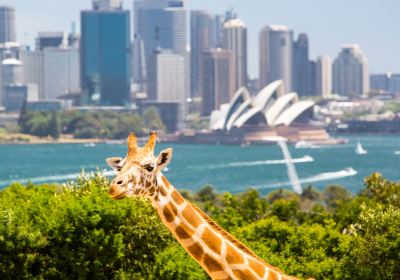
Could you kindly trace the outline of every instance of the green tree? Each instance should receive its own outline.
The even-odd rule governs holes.
[[[28,133],[27,128],[26,126],[29,119],[27,108],[26,101],[24,101],[20,109],[19,117],[18,122],[19,127],[20,127],[22,132],[27,133]]]
[[[145,127],[150,130],[159,131],[164,131],[167,129],[166,128],[161,119],[155,107],[150,107],[145,110],[144,115],[143,113]]]
[[[51,113],[51,117],[49,125],[49,132],[50,136],[54,139],[59,139],[61,134],[61,130],[59,118],[58,114],[55,110]]]

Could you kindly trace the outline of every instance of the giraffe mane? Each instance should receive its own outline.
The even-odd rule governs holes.
[[[262,262],[267,265],[264,260],[257,256],[254,252],[241,242],[225,230],[215,222],[206,214],[200,209],[192,203],[188,201],[188,203],[210,226],[225,238],[240,249],[244,251],[244,252]]]

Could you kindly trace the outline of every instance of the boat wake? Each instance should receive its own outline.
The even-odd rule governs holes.
[[[329,172],[317,174],[317,175],[305,178],[299,179],[299,182],[302,184],[319,182],[324,181],[334,180],[343,178],[355,176],[357,173],[357,171],[350,167],[336,172]],[[256,186],[257,189],[263,189],[278,188],[282,187],[291,186],[291,182],[287,181],[288,182],[284,182],[267,186]]]
[[[23,184],[25,184],[29,182],[36,183],[42,183],[59,182],[71,180],[73,180],[80,176],[83,173],[73,173],[69,174],[64,174],[60,175],[46,176],[30,178],[26,178],[10,180],[6,180],[0,181],[0,186],[9,185],[13,183],[13,182],[17,182]],[[105,170],[100,173],[104,176],[111,176],[115,175],[115,171],[111,170]],[[85,174],[90,174],[94,172],[92,172],[85,172]]]
[[[239,167],[248,166],[269,165],[278,165],[287,164],[289,160],[283,159],[281,160],[263,160],[257,161],[239,162],[235,162],[224,164],[209,165],[207,168],[213,169],[218,168],[224,168]],[[296,158],[292,159],[293,164],[294,163],[304,163],[313,162],[314,160],[311,156],[307,155],[305,156],[300,158]]]

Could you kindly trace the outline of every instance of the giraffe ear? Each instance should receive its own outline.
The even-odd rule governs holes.
[[[157,171],[159,171],[161,170],[168,165],[172,158],[172,154],[173,150],[172,148],[168,148],[162,151],[161,151],[157,158]]]
[[[120,157],[111,157],[106,159],[106,163],[114,170],[118,170],[118,171],[120,170],[120,166],[118,165],[122,160],[122,158]]]

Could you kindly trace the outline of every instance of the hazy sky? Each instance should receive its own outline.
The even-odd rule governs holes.
[[[249,72],[251,76],[258,76],[258,33],[263,26],[269,24],[284,24],[295,31],[295,37],[300,32],[306,32],[309,37],[311,59],[321,54],[327,54],[334,58],[340,50],[341,45],[349,43],[359,43],[369,61],[371,73],[385,72],[390,71],[400,73],[400,0],[255,0],[186,0],[188,9],[207,9],[219,14],[232,7],[248,26],[249,54]],[[79,25],[79,10],[91,8],[91,0],[0,0],[0,4],[12,5],[16,8],[17,30],[18,40],[23,43],[33,45],[35,37],[38,31],[54,31],[58,30],[69,31],[71,22],[76,21]],[[132,10],[132,0],[124,0],[124,7]]]

